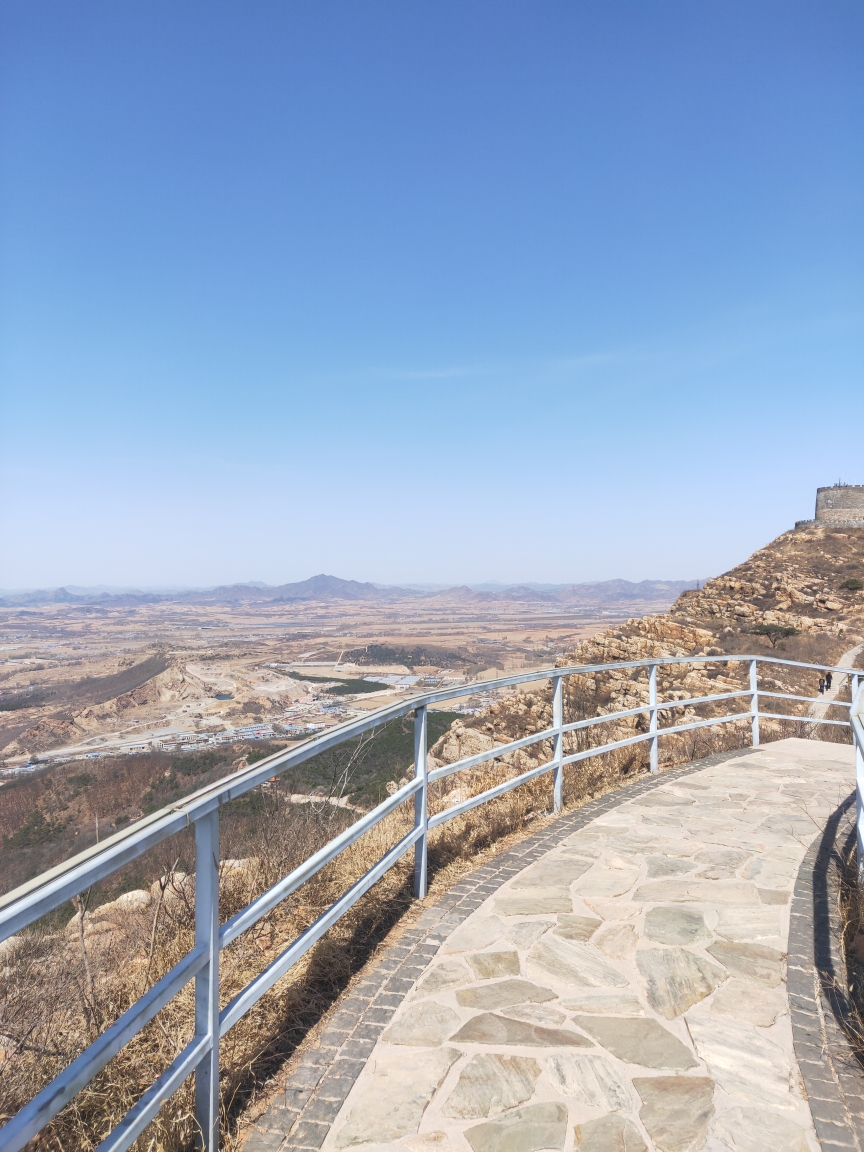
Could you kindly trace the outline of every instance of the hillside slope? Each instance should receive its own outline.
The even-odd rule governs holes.
[[[598,633],[580,644],[558,661],[559,666],[619,662],[666,656],[755,654],[811,663],[834,663],[864,639],[864,529],[829,530],[818,525],[786,532],[727,573],[706,582],[702,589],[684,591],[668,613],[630,619],[625,625]],[[517,738],[552,723],[549,687],[502,700],[454,729],[431,750],[436,761],[451,762],[473,749]],[[732,704],[741,713],[749,706],[746,700],[674,708],[674,701],[746,689],[750,670],[744,662],[686,664],[662,669],[658,681],[659,700],[671,706],[661,711],[660,727],[725,714]],[[565,684],[565,721],[638,707],[648,701],[648,688],[645,670],[613,669],[602,674],[569,677]],[[676,762],[725,747],[741,746],[750,739],[747,720],[660,740],[661,761]],[[819,674],[810,670],[763,664],[760,669],[759,689],[815,696]],[[647,728],[647,716],[636,716],[565,737],[567,752],[632,735]],[[762,741],[786,735],[814,735],[812,728],[792,721],[807,705],[771,699],[768,710],[790,715],[790,720],[762,720]],[[506,759],[513,769],[525,770],[549,757],[552,748],[536,746]],[[617,758],[626,770],[645,767],[648,746],[643,744]],[[848,740],[848,730],[824,726],[817,733],[823,739]],[[759,634],[765,626],[794,631],[790,636]],[[838,707],[828,717],[842,720],[849,712]]]

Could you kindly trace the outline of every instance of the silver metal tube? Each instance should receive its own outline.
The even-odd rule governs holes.
[[[658,724],[657,691],[657,663],[650,664],[649,679],[649,730],[651,735],[650,742],[649,769],[651,773],[657,773],[659,769]]]
[[[752,718],[751,727],[751,742],[753,747],[759,746],[760,739],[759,726],[758,678],[757,660],[754,658],[750,660],[749,673],[751,700],[751,714]]]
[[[196,977],[195,992],[195,1041],[206,1042],[204,1053],[195,1070],[195,1111],[202,1152],[218,1152],[219,1140],[219,839],[219,809],[199,819],[195,827],[196,861],[195,905],[195,929],[196,945],[207,948],[208,963]]]
[[[563,753],[563,676],[558,676],[553,679],[552,686],[552,724],[554,731],[552,761],[554,765],[553,788],[553,809],[556,814],[561,811],[563,803],[563,765],[562,761]]]
[[[415,778],[421,783],[414,795],[415,803],[415,830],[420,833],[415,844],[415,896],[419,899],[426,898],[428,883],[427,869],[428,865],[428,748],[428,726],[427,707],[421,706],[415,710],[414,734]]]
[[[463,759],[448,765],[444,765],[429,772],[429,782],[433,783],[455,772],[478,766],[483,763],[503,757],[514,751],[548,739],[554,738],[555,732],[554,728],[550,728],[526,736]]]

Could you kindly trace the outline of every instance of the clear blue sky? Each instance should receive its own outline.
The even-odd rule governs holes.
[[[376,581],[542,580],[704,576],[723,570],[812,510],[816,485],[864,479],[864,9],[859,2],[434,0],[103,1],[6,0],[0,9],[0,398],[2,470],[0,587],[286,581],[321,571]]]

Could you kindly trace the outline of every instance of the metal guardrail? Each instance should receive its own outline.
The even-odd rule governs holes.
[[[427,893],[427,843],[430,830],[541,775],[552,773],[554,811],[562,809],[563,767],[621,748],[648,741],[650,772],[659,772],[659,738],[709,726],[749,719],[752,745],[759,745],[759,717],[852,727],[856,749],[858,796],[858,858],[864,865],[864,731],[860,671],[767,656],[688,656],[547,669],[482,682],[484,691],[544,680],[552,682],[552,727],[430,771],[427,762],[427,710],[429,705],[477,693],[477,683],[424,693],[328,730],[292,749],[275,754],[144,819],[0,898],[0,941],[27,927],[55,908],[179,831],[194,825],[196,860],[194,948],[0,1130],[0,1152],[19,1152],[190,980],[195,979],[195,1030],[193,1039],[99,1146],[97,1152],[121,1152],[133,1143],[191,1073],[195,1072],[195,1112],[204,1152],[217,1152],[219,1140],[219,1039],[413,846],[415,891],[420,899]],[[414,712],[415,777],[221,926],[218,920],[219,880],[219,809],[277,774],[407,713]],[[219,953],[364,834],[413,796],[415,815],[412,829],[229,1003],[219,1011]],[[567,676],[647,668],[648,704],[564,724],[562,683]],[[549,761],[429,817],[428,784],[546,740],[552,743]],[[747,689],[681,700],[659,701],[657,689],[658,667],[700,664],[750,664]],[[759,690],[759,663],[785,665],[851,676],[852,704]],[[647,713],[648,731],[565,755],[564,735]],[[760,711],[759,696],[850,707],[850,721]],[[697,705],[744,698],[749,702],[745,711],[661,727],[660,716]]]

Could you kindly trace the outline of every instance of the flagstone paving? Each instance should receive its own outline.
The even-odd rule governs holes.
[[[854,785],[854,758],[850,746],[787,739],[663,783],[606,811],[498,888],[443,942],[380,1036],[324,1139],[322,1152],[538,1152],[543,1149],[589,1152],[818,1152],[819,1147],[793,1045],[784,965],[789,931],[789,903],[801,860],[831,814]]]

